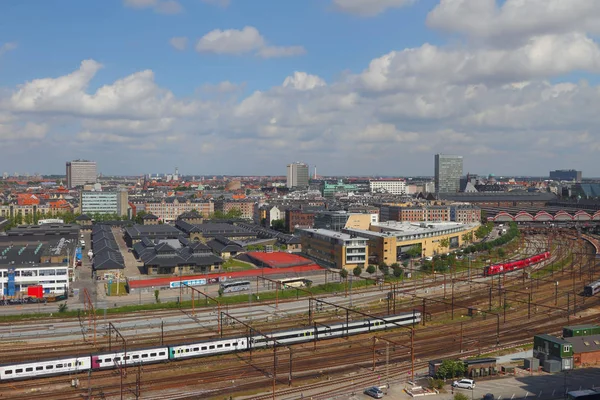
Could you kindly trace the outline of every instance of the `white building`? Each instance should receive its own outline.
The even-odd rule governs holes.
[[[406,182],[403,180],[370,180],[369,183],[371,193],[387,193],[397,195],[404,195],[407,193],[406,188]]]
[[[273,206],[269,211],[268,215],[269,217],[269,227],[271,227],[273,223],[274,220],[278,220],[285,219],[285,213],[282,213],[280,209],[276,206]]]
[[[84,160],[74,160],[66,163],[66,169],[67,185],[69,189],[91,183],[96,183],[97,177],[97,169],[96,162]]]
[[[8,266],[0,266],[0,286],[3,297],[10,295],[9,288],[9,281],[14,282],[14,293],[27,293],[27,287],[34,285],[41,285],[46,293],[63,294],[69,287],[68,265],[60,266],[47,266],[42,264],[38,264],[33,266],[20,266],[16,267]],[[14,273],[14,280],[10,274]]]
[[[82,214],[116,214],[120,216],[125,216],[128,212],[128,195],[127,191],[109,191],[105,192],[101,191],[82,191],[80,195],[80,209]]]

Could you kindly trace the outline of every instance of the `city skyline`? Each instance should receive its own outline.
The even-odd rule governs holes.
[[[436,153],[463,154],[465,173],[546,176],[551,169],[572,168],[585,171],[585,176],[600,176],[594,157],[600,144],[594,105],[599,98],[600,49],[595,39],[600,6],[583,1],[512,1],[308,0],[302,3],[271,1],[257,2],[192,0],[108,0],[101,4],[68,1],[68,7],[56,7],[53,0],[30,6],[16,2],[3,9],[7,23],[0,27],[0,139],[4,145],[0,170],[61,174],[65,160],[83,158],[96,160],[99,172],[108,175],[141,175],[150,170],[171,171],[173,164],[194,175],[274,175],[293,159],[317,166],[323,176],[372,175],[403,176],[434,175],[429,158]]]

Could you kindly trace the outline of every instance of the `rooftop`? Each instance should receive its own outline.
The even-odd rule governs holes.
[[[274,252],[270,253],[262,252],[249,252],[245,255],[252,260],[272,268],[297,266],[306,265],[314,265],[313,261],[297,255],[284,252]]]
[[[333,238],[343,240],[354,240],[358,239],[367,240],[367,238],[359,237],[354,234],[350,234],[331,230],[323,229],[319,229],[307,228],[305,229],[299,229],[300,233],[305,232],[313,233],[319,235],[330,238]]]

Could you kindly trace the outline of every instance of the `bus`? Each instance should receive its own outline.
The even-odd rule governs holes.
[[[220,286],[220,290],[224,293],[236,292],[241,291],[245,291],[250,290],[250,281],[236,281],[234,282],[229,282],[221,283]]]
[[[600,392],[597,391],[592,389],[586,389],[584,390],[580,390],[567,392],[567,399],[570,400],[600,400]]]
[[[309,286],[309,285],[313,282],[305,278],[300,277],[298,278],[293,278],[283,279],[279,280],[279,281],[283,288],[296,288]]]

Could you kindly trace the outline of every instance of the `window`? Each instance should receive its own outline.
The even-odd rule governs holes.
[[[32,372],[33,371],[33,367],[28,367],[27,369],[26,367],[26,372]]]
[[[197,347],[192,350],[195,352],[199,351],[199,348]]]
[[[50,370],[53,369],[53,365],[46,365],[46,370]]]
[[[58,364],[57,363],[56,368],[63,368],[63,364]]]
[[[139,359],[139,355],[135,354],[137,355],[133,355],[133,359]]]
[[[214,345],[210,345],[209,347],[210,349],[214,349],[216,347]]]
[[[204,346],[200,349],[203,351],[207,350],[207,348],[208,347]]]
[[[12,374],[12,370],[6,370],[5,373],[7,375],[11,375]]]
[[[37,366],[36,369],[36,371],[40,371],[43,370],[43,366]]]
[[[157,353],[151,353],[150,356],[152,357],[156,357],[157,355]]]
[[[218,344],[217,347],[217,348],[221,348],[224,346],[222,344]]]
[[[167,353],[163,352],[160,352],[159,355],[161,356],[163,356]]]
[[[148,354],[142,354],[142,356],[141,354],[142,358],[148,358]]]
[[[121,357],[115,357],[114,360],[114,362],[118,362],[121,361]]]
[[[23,372],[23,369],[16,369],[15,373],[17,373],[18,374]]]

